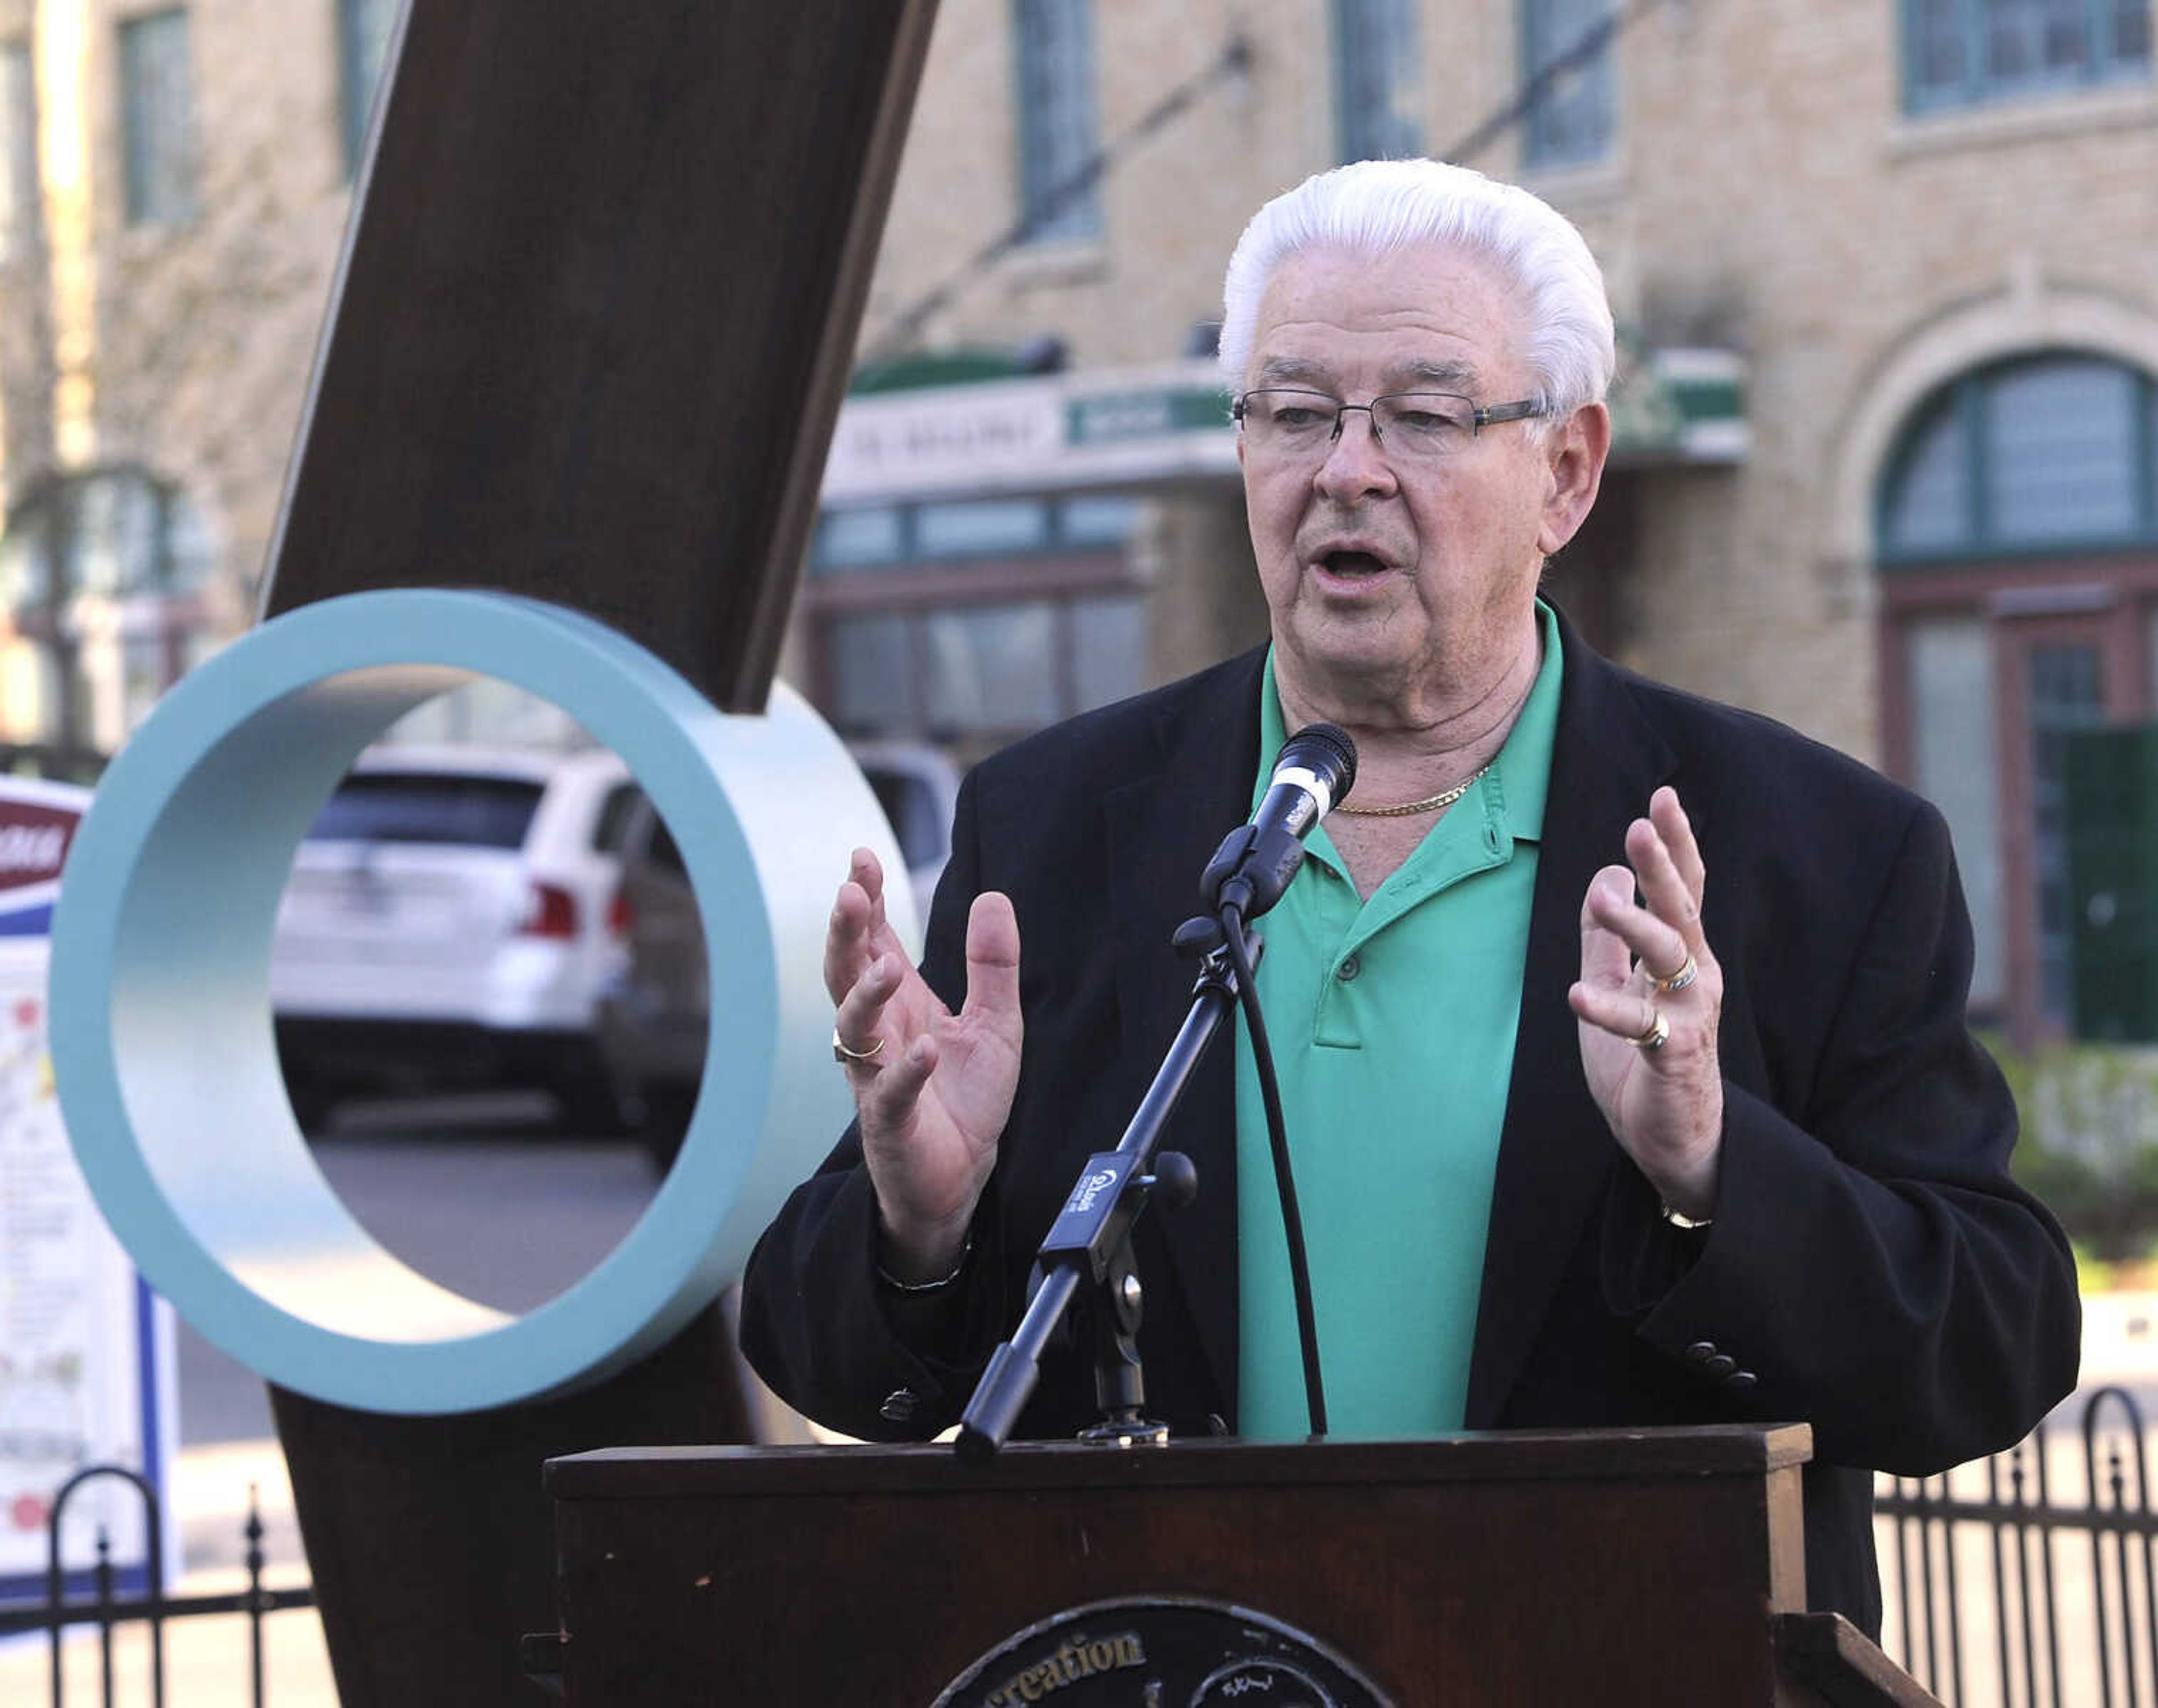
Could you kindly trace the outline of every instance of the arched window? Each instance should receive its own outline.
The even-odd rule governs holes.
[[[44,756],[53,769],[75,771],[111,753],[155,699],[192,662],[203,637],[199,591],[214,568],[214,554],[199,511],[178,487],[133,464],[55,474],[34,485],[13,508],[0,539],[0,596],[12,630],[0,667],[0,748]]]
[[[2148,548],[2158,540],[2158,389],[2148,375],[2100,357],[2057,353],[2006,363],[1965,376],[1936,393],[1908,426],[1883,483],[1880,519],[1881,560],[1890,565],[2105,547]]]
[[[2068,854],[2067,736],[2073,730],[2149,717],[2158,637],[2158,386],[2149,374],[2102,355],[2051,350],[1974,369],[1934,391],[1913,412],[1884,466],[1877,496],[1876,539],[1887,630],[1884,724],[1892,767],[1941,807],[1953,829],[1978,942],[1972,1006],[2026,1037],[2075,1026],[2075,921]]]

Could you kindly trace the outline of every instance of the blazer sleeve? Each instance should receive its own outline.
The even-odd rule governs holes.
[[[2003,1078],[1964,1023],[1972,939],[1943,819],[1918,802],[1866,923],[1825,1039],[1807,1106],[1794,1115],[1727,1080],[1722,1171],[1713,1225],[1670,1285],[1638,1305],[1637,1334],[1725,1391],[1744,1416],[1809,1421],[1820,1459],[1911,1475],[1931,1473],[2015,1443],[2076,1384],[2081,1317],[2073,1260],[2059,1226],[2008,1174],[2017,1115]],[[1649,1271],[1644,1251],[1675,1236],[1658,1224],[1653,1193],[1636,1170],[1624,1170],[1607,1225],[1607,1247],[1633,1246],[1606,1271],[1608,1292]]]
[[[996,1191],[994,1179],[978,1208],[969,1256],[953,1285],[933,1294],[902,1294],[879,1282],[877,1207],[854,1123],[816,1172],[792,1194],[751,1254],[743,1277],[739,1338],[746,1358],[776,1394],[805,1415],[829,1427],[868,1440],[924,1440],[956,1420],[1006,1316],[1002,1277],[994,1260]],[[920,970],[933,991],[955,1009],[964,998],[964,925],[979,883],[980,854],[973,778],[961,785],[955,809],[952,853],[935,894]]]

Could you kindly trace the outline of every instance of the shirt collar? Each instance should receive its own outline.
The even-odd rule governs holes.
[[[1487,810],[1500,818],[1505,832],[1515,840],[1541,840],[1558,717],[1563,661],[1556,614],[1541,598],[1536,601],[1542,653],[1538,672],[1514,725],[1479,787]],[[1287,735],[1274,674],[1274,653],[1269,645],[1260,684],[1260,766],[1251,797],[1254,812],[1270,786],[1275,761]]]

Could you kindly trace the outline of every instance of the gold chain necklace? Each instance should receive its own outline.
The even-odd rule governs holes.
[[[1415,802],[1381,808],[1355,807],[1344,803],[1337,806],[1335,810],[1345,815],[1391,818],[1409,816],[1439,810],[1453,803],[1464,797],[1489,769],[1488,762],[1469,778],[1444,792]]]

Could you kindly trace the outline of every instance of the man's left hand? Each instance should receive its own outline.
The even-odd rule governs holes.
[[[1656,790],[1647,816],[1630,824],[1624,844],[1629,864],[1606,866],[1592,879],[1582,910],[1582,978],[1570,988],[1588,1084],[1613,1134],[1673,1210],[1699,1220],[1712,1215],[1717,1195],[1724,1103],[1717,1044],[1723,978],[1700,922],[1705,874],[1698,846],[1675,789]]]

